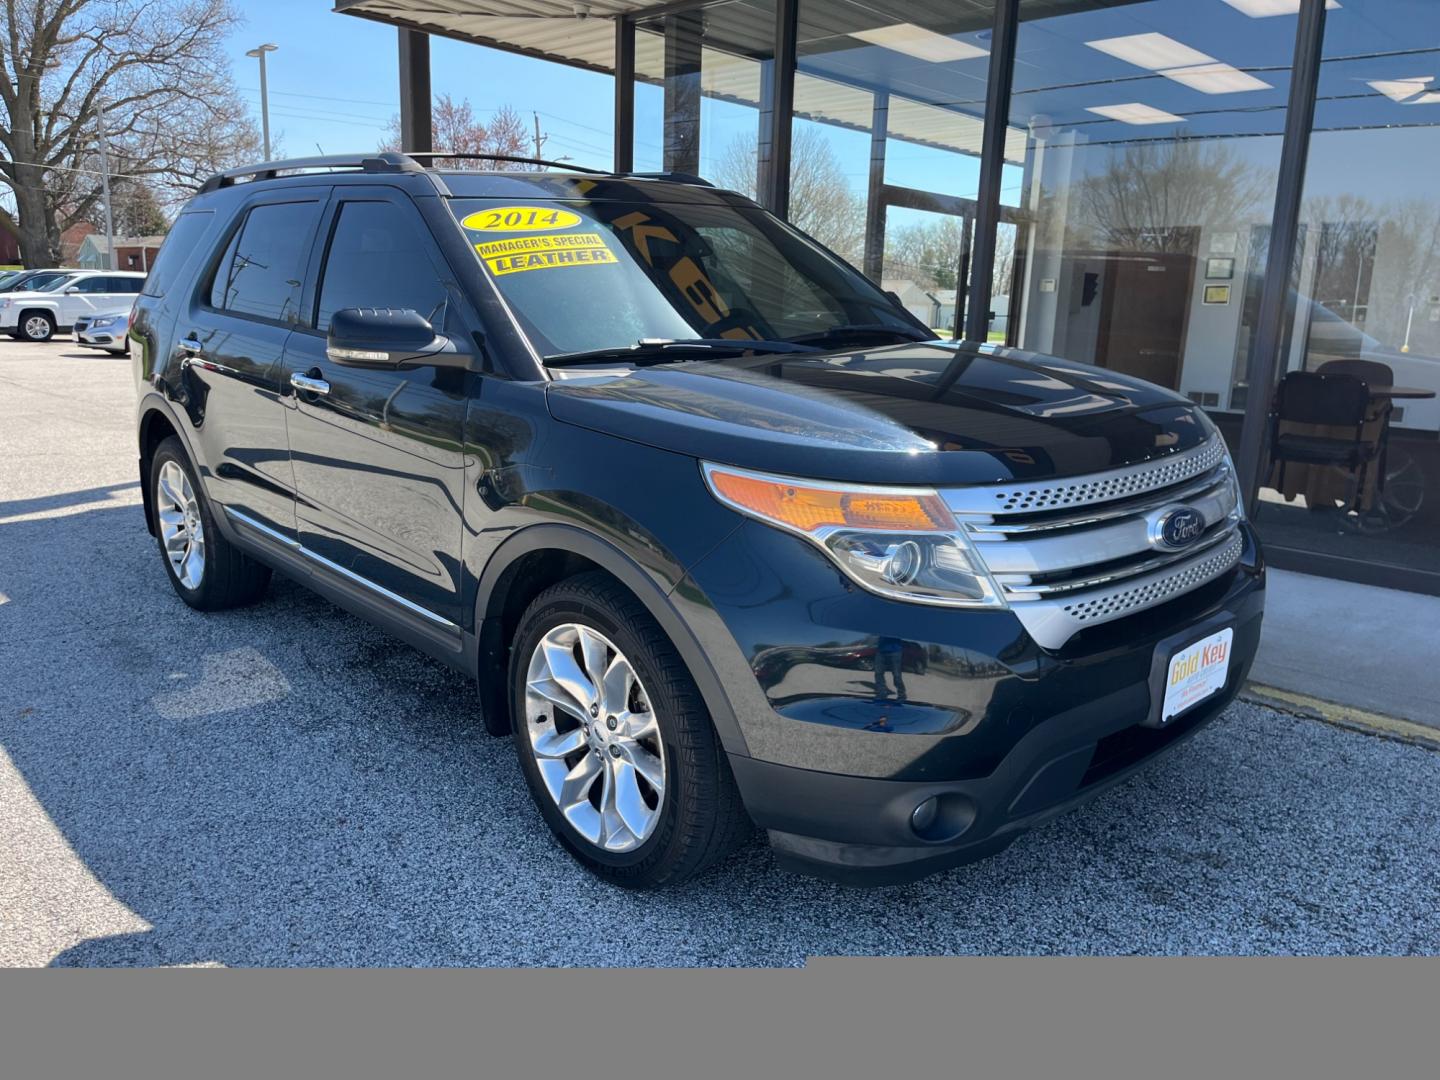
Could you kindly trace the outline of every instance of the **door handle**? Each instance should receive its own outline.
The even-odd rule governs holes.
[[[290,378],[290,383],[294,389],[304,392],[319,395],[327,395],[330,390],[330,384],[321,378],[299,373],[293,373]]]
[[[188,354],[193,355],[200,352],[202,348],[202,343],[195,337],[192,336],[181,339],[180,343],[181,349]]]

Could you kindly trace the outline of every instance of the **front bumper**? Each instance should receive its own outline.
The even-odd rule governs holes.
[[[1258,645],[1264,598],[1263,562],[1252,530],[1244,525],[1245,551],[1234,571],[1156,608],[1083,631],[1059,650],[1039,649],[1009,612],[954,612],[892,602],[855,590],[840,590],[827,561],[790,547],[771,530],[746,526],[692,570],[693,583],[709,600],[708,613],[692,610],[711,656],[726,661],[715,623],[722,624],[750,672],[745,682],[734,665],[725,681],[746,745],[729,756],[746,807],[787,868],[858,885],[895,884],[987,856],[1010,844],[1021,832],[1099,795],[1220,714],[1242,686]],[[1150,727],[1162,692],[1157,658],[1222,625],[1234,627],[1231,665],[1224,690],[1162,728]],[[878,641],[901,638],[904,696],[896,695],[893,665],[879,660]],[[917,829],[911,818],[918,806],[936,797],[935,817]]]

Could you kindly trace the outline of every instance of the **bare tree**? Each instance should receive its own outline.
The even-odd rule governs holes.
[[[0,180],[14,195],[16,214],[0,210],[0,226],[18,237],[26,265],[54,265],[60,261],[62,232],[90,215],[100,197],[96,161],[101,135],[100,113],[106,114],[103,135],[113,163],[123,160],[125,173],[151,179],[163,193],[178,197],[211,172],[254,156],[259,142],[224,55],[225,36],[240,20],[227,0],[4,0],[4,24],[0,34],[0,97],[6,113],[0,132]]]
[[[862,263],[865,212],[863,198],[851,190],[840,163],[829,142],[820,130],[810,126],[796,126],[792,139],[789,214],[790,222],[857,267]],[[757,136],[736,136],[720,155],[712,178],[716,184],[755,198],[757,190]]]
[[[431,122],[434,145],[439,149],[451,153],[482,155],[473,159],[462,159],[453,164],[458,168],[518,170],[534,170],[540,167],[521,163],[485,161],[483,155],[537,156],[545,140],[545,135],[532,135],[519,113],[507,105],[498,110],[486,124],[477,119],[468,100],[454,101],[449,94],[436,96],[433,102]],[[402,151],[399,116],[391,118],[387,139],[378,148],[383,151]]]

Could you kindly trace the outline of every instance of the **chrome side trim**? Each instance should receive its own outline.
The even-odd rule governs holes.
[[[224,510],[228,518],[240,523],[285,546],[290,550],[323,567],[369,590],[379,596],[445,629],[459,631],[458,625],[449,619],[437,614],[314,552],[295,540],[233,508],[225,505]]]

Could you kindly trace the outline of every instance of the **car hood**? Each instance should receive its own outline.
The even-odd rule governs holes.
[[[592,373],[572,369],[548,386],[547,401],[555,419],[717,463],[811,478],[873,483],[968,484],[1086,474],[1184,451],[1208,439],[1216,429],[1192,404],[1168,390],[1097,367],[1005,347],[966,343],[930,342],[813,354],[762,355],[715,361],[693,361]]]

